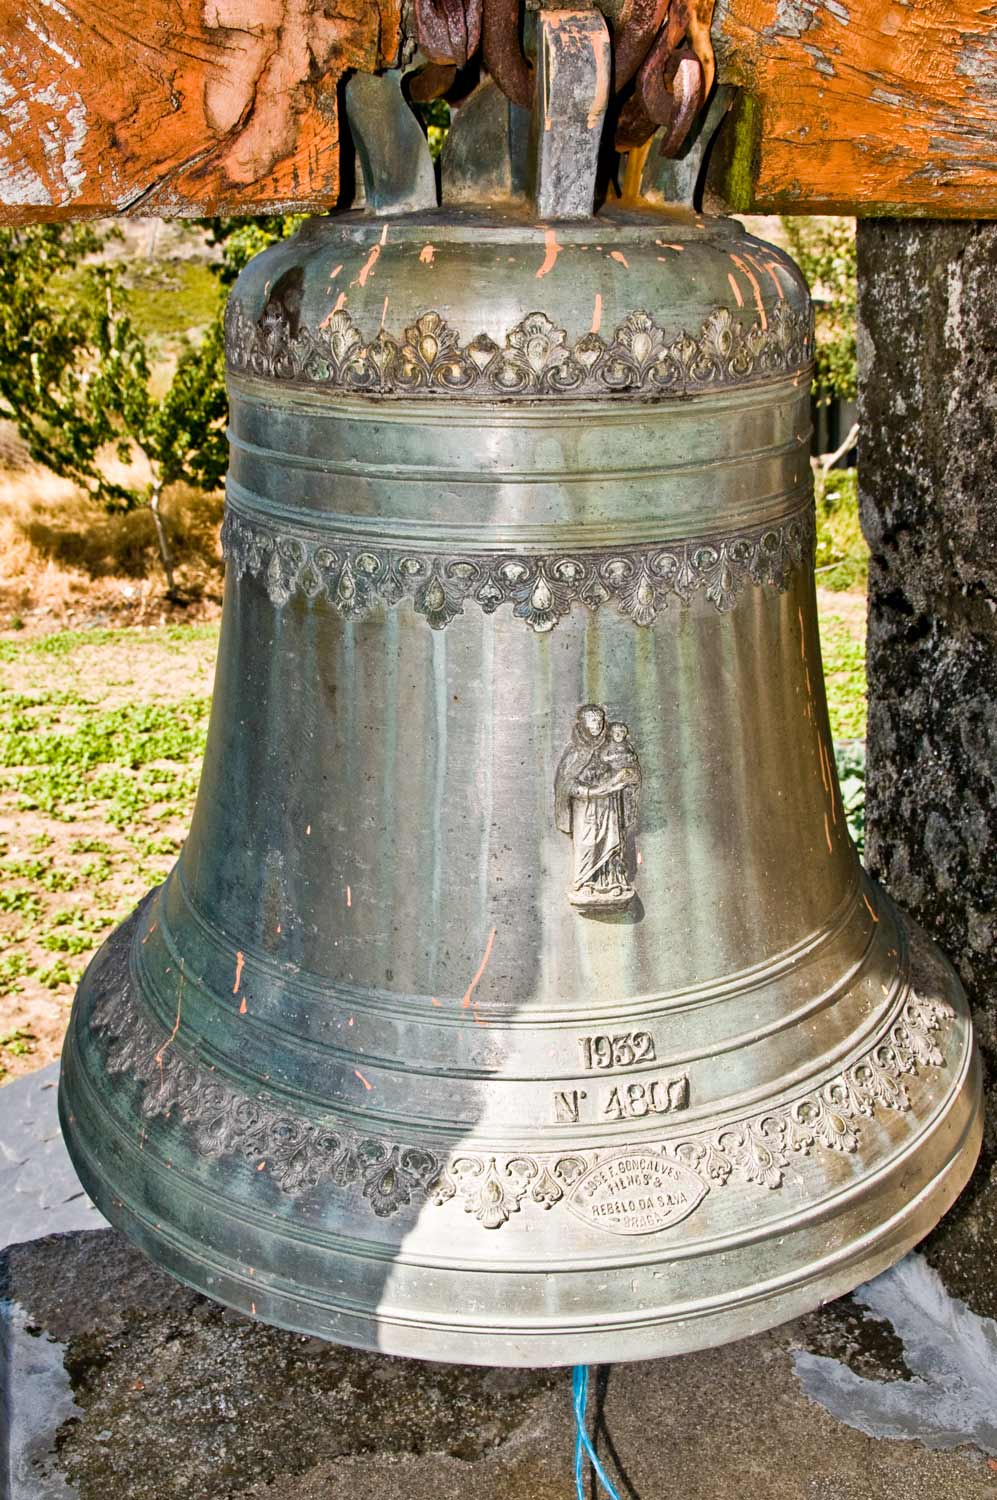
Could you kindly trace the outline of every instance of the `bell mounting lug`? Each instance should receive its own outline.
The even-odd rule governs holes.
[[[594,209],[597,165],[610,92],[612,62],[609,30],[602,15],[594,8],[545,8],[537,14],[537,51],[533,129],[535,179],[533,197],[536,214],[545,221],[589,217]]]
[[[403,69],[394,69],[382,75],[355,74],[346,85],[345,98],[346,110],[363,177],[365,204],[369,211],[378,216],[395,215],[435,208],[437,204],[436,175],[427,140],[402,91]]]

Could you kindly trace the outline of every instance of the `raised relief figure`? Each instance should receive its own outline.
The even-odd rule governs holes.
[[[576,907],[605,911],[623,910],[635,896],[631,873],[641,777],[638,759],[625,724],[608,720],[605,708],[591,704],[579,708],[570,744],[559,762],[555,783],[555,819],[558,829],[572,838],[573,870],[568,899]]]

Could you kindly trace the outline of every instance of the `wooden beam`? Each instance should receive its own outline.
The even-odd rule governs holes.
[[[125,213],[214,214],[328,207],[335,203],[339,182],[338,81],[347,69],[377,70],[393,60],[399,45],[399,0],[74,0],[23,0],[0,9],[0,222],[13,223]]]
[[[400,0],[23,0],[0,10],[0,224],[134,212],[173,214],[251,213],[332,207],[339,191],[338,82],[347,70],[374,71],[389,65],[398,52]],[[737,210],[997,217],[997,6],[993,0],[718,0],[713,29],[721,79],[739,84],[743,91],[712,160],[711,184]]]
[[[991,0],[718,0],[713,29],[721,79],[741,85],[745,92],[727,126],[710,176],[720,195],[739,211],[997,218],[997,9]]]

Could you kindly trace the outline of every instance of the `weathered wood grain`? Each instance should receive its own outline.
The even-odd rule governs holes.
[[[992,0],[718,0],[713,30],[721,78],[744,86],[747,96],[729,125],[714,180],[737,209],[770,212],[834,212],[931,217],[997,218],[997,7]]]
[[[370,72],[386,65],[398,50],[399,0],[0,0],[0,223],[142,211],[166,214],[232,213],[329,206],[336,201],[339,171],[338,81],[349,68]],[[711,182],[732,205],[742,210],[997,217],[997,3],[993,0],[718,0],[713,30],[721,79],[738,83],[744,91],[713,160]]]
[[[167,214],[262,212],[287,206],[319,208],[335,202],[340,164],[336,84],[346,69],[374,70],[392,60],[397,50],[399,0],[34,0],[4,0],[0,7],[0,221],[9,223],[137,211]]]

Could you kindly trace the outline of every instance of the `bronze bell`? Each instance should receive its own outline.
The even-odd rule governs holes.
[[[367,176],[368,209],[314,221],[249,264],[232,293],[227,334],[232,414],[224,614],[208,749],[192,829],[174,872],[108,941],[82,980],[63,1063],[63,1129],[84,1184],[108,1218],[180,1279],[259,1318],[349,1344],[433,1359],[545,1366],[679,1353],[761,1330],[845,1292],[900,1257],[944,1213],[969,1176],[980,1144],[980,1085],[965,997],[949,964],[864,873],[846,828],[827,721],[815,608],[810,460],[811,307],[794,263],[729,220],[608,201],[597,216],[557,217],[551,194],[580,192],[548,159],[600,125],[605,76],[595,36],[587,88],[572,80],[557,141],[540,139],[487,80],[457,116],[437,208],[418,148],[403,183],[387,177],[366,94],[381,108],[397,80],[358,80],[350,110]],[[476,170],[492,205],[470,203]]]

